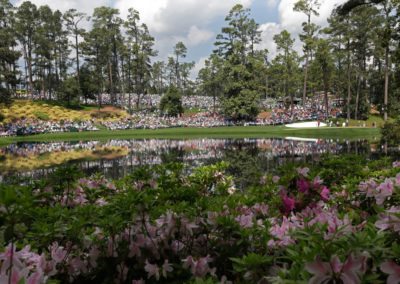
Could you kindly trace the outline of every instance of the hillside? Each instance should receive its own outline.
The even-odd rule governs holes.
[[[52,105],[42,102],[26,100],[16,100],[9,106],[0,105],[0,113],[3,117],[3,122],[7,123],[18,120],[25,119],[37,119],[47,121],[60,121],[64,120],[75,121],[82,121],[94,119],[101,121],[110,121],[123,119],[128,117],[128,113],[126,111],[113,107],[104,107],[100,110],[96,108],[88,108],[80,110],[76,110],[56,105]]]

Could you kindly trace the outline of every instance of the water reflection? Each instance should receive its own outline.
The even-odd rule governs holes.
[[[30,143],[13,144],[6,147],[0,148],[0,180],[5,181],[14,177],[25,177],[33,179],[38,179],[51,173],[59,165],[69,163],[75,164],[87,174],[100,173],[108,177],[119,178],[129,173],[135,167],[142,165],[151,165],[172,162],[183,162],[190,168],[196,166],[213,163],[223,160],[230,164],[229,172],[235,176],[237,185],[242,188],[258,181],[260,174],[271,170],[288,162],[302,161],[312,163],[318,161],[322,154],[332,154],[353,153],[369,155],[374,152],[377,146],[371,145],[366,141],[354,141],[315,139],[299,139],[291,137],[286,139],[205,139],[183,140],[162,140],[158,139],[138,140],[111,140],[107,142],[92,141],[84,142]]]

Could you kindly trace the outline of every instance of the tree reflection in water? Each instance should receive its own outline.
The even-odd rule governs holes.
[[[29,143],[14,144],[0,148],[0,166],[1,170],[0,179],[6,181],[16,177],[26,177],[32,179],[39,179],[54,171],[59,165],[49,165],[43,166],[39,164],[37,168],[27,170],[22,167],[14,171],[7,170],[7,165],[12,163],[13,159],[23,159],[28,163],[30,158],[37,160],[44,159],[50,153],[70,153],[72,158],[77,153],[99,151],[98,149],[123,149],[126,154],[116,157],[106,151],[106,155],[95,158],[85,159],[80,156],[76,159],[67,160],[63,165],[68,164],[76,165],[81,171],[87,175],[99,173],[111,178],[120,178],[132,171],[135,167],[143,165],[151,165],[175,162],[183,162],[188,170],[196,166],[215,163],[223,160],[229,163],[228,173],[235,177],[235,182],[238,188],[244,188],[259,182],[262,173],[270,172],[277,167],[288,163],[299,162],[313,163],[319,160],[321,155],[350,153],[370,156],[379,151],[380,146],[372,145],[367,141],[320,140],[314,139],[307,140],[283,139],[213,139],[171,140],[149,139],[146,140],[113,140],[106,142],[93,141],[83,142]]]

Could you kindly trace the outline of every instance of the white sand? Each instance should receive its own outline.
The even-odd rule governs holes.
[[[318,126],[318,122],[317,121],[314,121],[310,122],[305,122],[289,124],[285,125],[286,127],[293,128],[317,128]],[[327,124],[320,122],[320,126],[319,127],[326,127],[327,125]]]
[[[318,139],[310,138],[294,137],[285,137],[285,140],[298,141],[310,142],[314,142],[314,143],[318,142]]]

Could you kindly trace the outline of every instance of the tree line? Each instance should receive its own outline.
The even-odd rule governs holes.
[[[206,61],[205,67],[199,72],[200,89],[205,95],[220,96],[225,114],[232,118],[251,119],[259,112],[259,98],[285,98],[289,103],[289,108],[293,108],[295,98],[301,98],[303,103],[323,93],[323,105],[328,113],[328,93],[336,94],[345,106],[344,111],[348,119],[364,119],[369,115],[372,104],[387,119],[388,115],[397,116],[400,109],[399,65],[400,61],[399,12],[400,0],[350,0],[334,9],[328,19],[328,26],[323,28],[315,24],[315,19],[319,14],[320,4],[319,0],[298,0],[293,7],[294,11],[304,14],[306,21],[302,23],[302,31],[299,36],[302,46],[302,54],[298,53],[294,46],[296,40],[286,29],[272,37],[276,45],[276,55],[272,59],[269,51],[253,49],[261,40],[258,24],[250,17],[250,10],[240,5],[233,7],[225,20],[227,25],[217,37],[215,44],[216,49]]]
[[[195,62],[185,62],[181,60],[187,55],[187,49],[182,42],[178,42],[172,51],[174,56],[169,57],[167,63],[152,60],[158,55],[154,47],[155,41],[146,24],[141,22],[139,12],[132,8],[128,12],[127,20],[120,18],[119,10],[104,6],[95,8],[91,17],[74,9],[62,13],[47,6],[38,7],[29,1],[23,2],[19,7],[15,7],[7,0],[0,0],[0,92],[1,102],[9,102],[13,94],[21,92],[35,96],[62,101],[68,105],[79,104],[79,98],[96,99],[100,93],[110,93],[111,103],[116,103],[118,95],[138,94],[137,99],[133,104],[139,106],[142,93],[163,93],[167,86],[172,84],[177,86],[185,93],[189,93],[193,88],[189,76]],[[99,96],[99,105],[103,104]],[[84,26],[92,26],[86,30]]]
[[[215,102],[213,108],[216,112],[216,101],[220,101],[220,110],[225,117],[235,120],[252,120],[260,113],[260,100],[264,98],[285,98],[293,109],[295,98],[301,98],[303,103],[323,93],[325,109],[328,113],[328,93],[336,94],[344,101],[347,118],[362,119],[368,115],[372,103],[386,117],[397,114],[400,107],[399,63],[400,59],[398,29],[398,0],[350,0],[333,10],[328,20],[328,27],[322,28],[314,23],[319,14],[320,0],[298,0],[293,7],[294,11],[304,14],[306,20],[302,25],[302,32],[299,36],[303,50],[300,54],[294,49],[296,39],[286,30],[272,37],[277,47],[273,59],[269,50],[259,48],[261,41],[261,32],[258,24],[251,16],[251,11],[238,4],[231,9],[225,19],[225,25],[217,36],[213,51],[199,72],[196,80],[191,80],[191,72],[195,64],[184,60],[188,50],[182,41],[171,48],[172,54],[166,61],[154,61],[158,53],[154,47],[155,41],[146,24],[141,22],[139,12],[131,7],[126,19],[122,19],[118,10],[110,7],[97,7],[90,16],[73,9],[62,13],[47,6],[38,6],[28,1],[15,8],[8,0],[0,0],[0,102],[9,103],[14,94],[22,92],[34,96],[62,102],[68,105],[79,104],[79,98],[97,100],[100,107],[103,103],[100,94],[109,93],[113,105],[121,95],[128,99],[130,109],[139,108],[142,95],[150,93],[164,94],[172,86],[181,94],[189,95],[194,94],[212,96]],[[132,101],[132,94],[137,94],[136,101]]]

